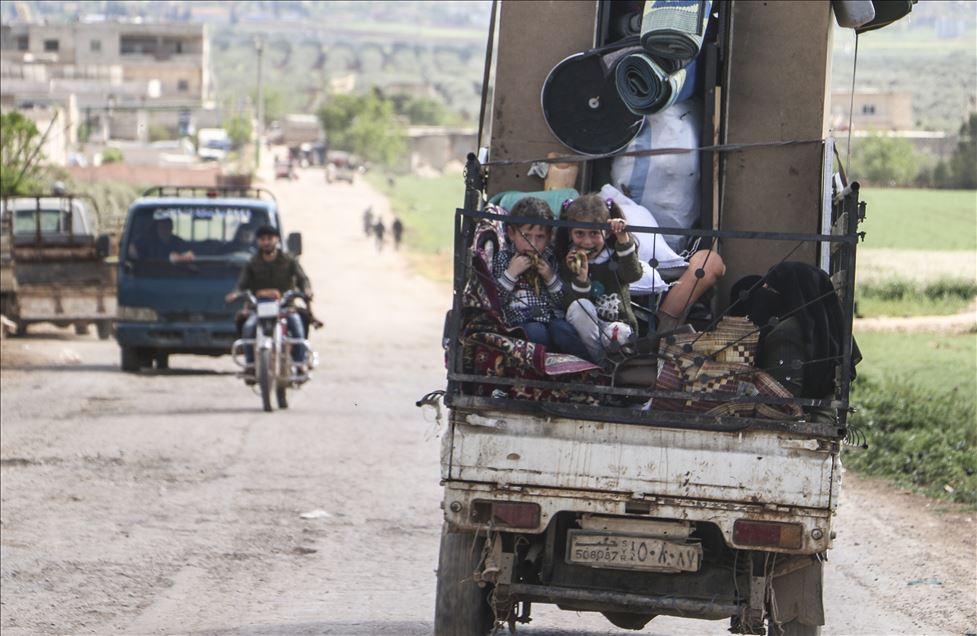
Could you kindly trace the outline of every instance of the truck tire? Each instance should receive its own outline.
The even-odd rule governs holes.
[[[74,334],[81,336],[89,334],[89,325],[86,323],[74,323],[73,328],[74,326]]]
[[[256,358],[257,376],[262,400],[263,410],[266,412],[272,412],[271,395],[271,389],[272,381],[270,365],[270,351],[267,349],[260,349]]]
[[[13,335],[17,337],[25,337],[28,333],[29,323],[24,322],[20,321],[16,321],[16,326]]]
[[[156,353],[153,357],[153,361],[157,370],[165,370],[169,369],[169,354],[165,353]]]
[[[101,321],[96,323],[96,327],[97,335],[100,340],[106,340],[110,338],[112,334],[112,325],[111,321]]]
[[[488,601],[490,588],[479,588],[472,578],[481,556],[485,539],[468,532],[450,533],[445,524],[442,531],[437,577],[434,636],[484,636],[493,628],[494,616]]]
[[[120,366],[122,371],[131,373],[138,372],[141,367],[141,352],[136,348],[122,346],[124,347],[120,347]]]

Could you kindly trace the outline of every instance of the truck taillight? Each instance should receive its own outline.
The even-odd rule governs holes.
[[[733,527],[733,542],[738,545],[777,547],[792,549],[799,549],[802,544],[803,525],[799,524],[748,520],[744,519],[737,519]]]
[[[484,500],[474,500],[472,508],[471,517],[474,522],[482,524],[491,523],[495,525],[513,528],[538,528],[540,520],[540,505],[533,503],[524,503]]]

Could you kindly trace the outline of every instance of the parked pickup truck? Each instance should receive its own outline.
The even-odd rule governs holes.
[[[160,186],[148,190],[130,206],[120,246],[118,277],[118,314],[116,337],[120,347],[120,366],[123,371],[134,372],[147,367],[167,368],[169,355],[178,353],[217,356],[228,354],[236,337],[235,314],[241,305],[225,305],[224,296],[235,288],[240,272],[255,250],[255,231],[264,224],[282,229],[282,222],[274,195],[262,188],[237,187]],[[288,236],[286,249],[296,254],[301,252],[300,234]]]
[[[87,196],[58,194],[4,197],[0,202],[0,280],[2,284],[2,313],[16,324],[17,334],[25,334],[30,324],[51,323],[60,327],[74,326],[76,333],[83,334],[94,324],[100,338],[109,338],[115,314],[115,269],[106,261],[110,248],[110,236],[97,236],[99,213],[94,200]]]
[[[467,159],[465,205],[455,213],[454,302],[445,325],[448,374],[444,402],[450,411],[440,447],[444,520],[438,568],[435,632],[438,636],[484,635],[496,625],[529,622],[533,604],[545,603],[576,612],[600,612],[616,626],[639,630],[658,615],[728,621],[732,633],[816,635],[824,624],[823,571],[835,535],[834,520],[842,480],[841,449],[848,435],[849,390],[855,353],[851,332],[857,227],[864,214],[857,183],[847,183],[825,128],[833,19],[830,3],[736,2],[712,3],[714,15],[699,55],[693,107],[677,103],[682,117],[611,121],[617,94],[607,88],[608,68],[594,65],[592,74],[568,73],[565,84],[553,69],[592,47],[637,46],[641,3],[612,2],[542,3],[501,2],[491,103],[486,103],[488,143]],[[651,195],[680,191],[674,185],[695,175],[685,199],[670,202],[696,211],[692,225],[628,223],[639,244],[653,245],[654,234],[685,237],[720,253],[727,271],[704,306],[698,334],[716,327],[734,302],[729,287],[739,279],[756,274],[758,289],[771,267],[790,261],[830,285],[811,301],[839,307],[831,336],[841,344],[826,377],[830,390],[808,399],[779,385],[767,393],[751,382],[733,382],[733,388],[710,388],[708,375],[671,389],[662,386],[672,336],[657,338],[654,322],[641,326],[635,345],[582,375],[550,370],[551,358],[499,325],[499,289],[491,270],[491,253],[505,237],[506,210],[485,205],[526,191],[547,197],[538,164],[560,162],[581,166],[574,188],[583,193],[628,186],[614,161],[624,148],[643,159],[658,153],[641,175],[659,170]],[[621,146],[644,125],[661,134],[684,127],[695,132],[679,143],[648,136],[645,145]],[[623,382],[619,364],[645,362],[648,380]],[[561,220],[558,200],[553,221],[533,217],[532,224],[562,229],[597,226]],[[724,349],[701,354],[687,338],[690,368],[701,369]],[[545,110],[555,88],[560,89],[559,110]],[[820,360],[794,358],[798,369]],[[751,365],[743,379],[764,370]],[[591,150],[573,153],[573,143]]]

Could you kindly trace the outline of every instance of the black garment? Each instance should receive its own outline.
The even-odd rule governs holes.
[[[808,370],[804,362],[814,359],[811,344],[805,336],[798,318],[788,317],[778,323],[765,334],[763,347],[757,359],[756,366],[769,374],[795,396],[802,397],[804,393],[804,381]]]
[[[818,399],[834,393],[835,370],[843,355],[843,314],[840,301],[828,276],[823,270],[801,262],[783,262],[771,268],[763,278],[765,286],[754,289],[750,297],[749,317],[761,330],[758,352],[758,360],[771,359],[764,349],[770,336],[780,321],[793,317],[797,322],[797,331],[805,340],[801,397]],[[851,377],[855,378],[855,366],[862,358],[856,343],[852,338]]]
[[[298,289],[308,296],[312,295],[311,285],[309,280],[298,261],[288,254],[279,251],[273,261],[265,261],[260,253],[253,256],[242,270],[237,286],[238,290],[254,292],[258,290],[274,288],[283,293],[294,289]]]

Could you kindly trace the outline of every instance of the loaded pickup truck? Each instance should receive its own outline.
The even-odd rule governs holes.
[[[438,636],[487,634],[497,625],[529,622],[534,604],[553,604],[565,610],[600,613],[619,628],[640,629],[659,615],[728,621],[731,633],[816,635],[825,621],[822,589],[842,480],[841,448],[849,437],[849,391],[856,352],[851,335],[857,227],[866,212],[856,182],[847,182],[826,127],[833,20],[831,2],[758,3],[677,3],[711,12],[690,97],[653,116],[633,118],[617,103],[609,57],[616,47],[637,47],[644,2],[501,3],[498,17],[494,85],[484,87],[487,142],[467,159],[465,204],[455,212],[454,301],[445,323],[448,422],[442,438],[443,527],[438,568],[435,632]],[[661,235],[709,247],[722,256],[727,272],[701,306],[693,334],[655,338],[654,320],[641,325],[637,344],[594,369],[529,343],[497,320],[498,289],[491,274],[492,254],[505,239],[506,199],[526,193],[548,197],[539,164],[579,165],[575,189],[586,194],[610,185],[624,192],[653,172],[660,179],[644,190],[652,215],[682,206],[696,213],[692,222],[633,223],[628,230],[648,247]],[[709,376],[704,370],[761,330],[746,319],[729,316],[734,281],[761,275],[788,261],[828,281],[828,291],[808,301],[838,307],[832,335],[840,344],[826,380],[830,389],[814,398],[799,396],[777,382],[761,384],[762,370],[750,365],[742,375]],[[748,331],[710,350],[700,346],[730,323]],[[688,360],[677,386],[665,382],[670,362]],[[576,226],[560,219],[557,201],[553,220],[531,220],[559,231]],[[622,160],[656,160],[621,177]],[[628,379],[621,369],[643,365],[645,371]],[[822,361],[789,359],[791,370]],[[645,263],[656,272],[661,263],[653,256]],[[586,65],[594,49],[602,64]],[[662,201],[676,191],[686,199]]]
[[[49,323],[62,327],[73,326],[76,332],[84,335],[93,324],[102,340],[110,337],[115,314],[115,268],[106,261],[110,251],[110,235],[98,235],[99,212],[95,201],[89,196],[53,193],[33,196],[13,196],[0,198],[0,279],[2,290],[2,313],[16,324],[16,332],[23,335],[32,324]]]

